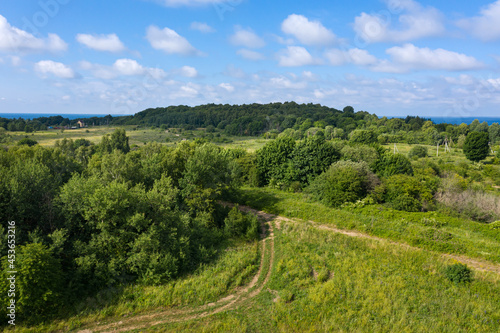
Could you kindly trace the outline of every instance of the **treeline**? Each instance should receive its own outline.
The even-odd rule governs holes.
[[[50,127],[60,127],[62,128],[70,126],[77,126],[77,122],[83,119],[75,119],[71,120],[58,115],[56,116],[44,117],[40,117],[32,119],[26,119],[20,118],[14,119],[4,118],[0,117],[0,128],[10,131],[22,131],[28,133],[36,131],[46,130]],[[93,117],[84,119],[87,125],[108,125],[113,117],[109,115],[104,117]]]
[[[413,212],[440,210],[448,214],[461,216],[483,222],[492,222],[500,218],[500,198],[486,189],[493,190],[500,185],[500,150],[494,158],[493,164],[447,163],[440,159],[437,164],[429,159],[427,147],[415,145],[407,156],[386,149],[377,144],[366,144],[343,140],[325,141],[323,137],[314,136],[301,141],[284,137],[269,141],[265,146],[254,154],[247,155],[253,162],[247,172],[250,183],[256,186],[269,186],[287,191],[308,193],[313,199],[334,207],[355,207],[376,204],[382,204],[397,210]],[[470,150],[478,150],[470,154],[483,154],[484,142]],[[466,142],[476,145],[475,139],[477,132],[471,132]],[[486,155],[482,155],[477,161],[485,158],[490,152],[486,143]]]
[[[200,264],[210,262],[217,254],[226,240],[236,238],[252,241],[258,238],[259,226],[257,219],[222,206],[218,201],[231,199],[241,179],[233,152],[207,143],[185,141],[172,149],[152,142],[138,149],[130,150],[125,130],[117,130],[112,135],[103,137],[100,144],[94,145],[84,139],[59,141],[54,148],[24,145],[0,150],[0,228],[1,279],[0,284],[0,316],[6,318],[9,282],[7,278],[8,265],[14,265],[16,272],[16,312],[18,319],[27,323],[40,322],[70,308],[80,299],[109,287],[118,287],[124,283],[160,284],[196,269]],[[8,262],[7,221],[15,221],[15,259]]]
[[[444,143],[447,139],[449,144],[455,144],[461,147],[468,133],[476,131],[489,133],[491,142],[500,141],[500,126],[497,122],[489,126],[486,122],[480,123],[477,119],[469,125],[465,124],[455,125],[442,123],[436,124],[425,118],[410,116],[403,118],[395,118],[379,117],[364,111],[355,112],[351,106],[347,106],[342,110],[331,108],[317,104],[298,104],[294,102],[279,103],[238,105],[222,105],[210,104],[191,107],[182,105],[163,108],[148,109],[131,116],[113,117],[110,123],[114,125],[128,125],[149,126],[166,128],[182,128],[188,130],[199,128],[206,128],[208,132],[220,131],[228,135],[241,136],[254,136],[263,135],[268,138],[275,138],[281,134],[297,139],[301,139],[317,133],[324,134],[327,139],[349,139],[355,130],[361,130],[368,131],[370,142],[383,144],[396,142],[430,144]]]

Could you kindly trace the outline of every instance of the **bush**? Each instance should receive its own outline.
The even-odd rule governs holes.
[[[394,175],[385,180],[386,190],[385,200],[393,204],[394,209],[405,211],[414,212],[422,211],[422,201],[425,200],[430,202],[433,198],[432,191],[424,186],[424,184],[414,177],[407,175]]]
[[[475,162],[479,162],[487,157],[489,153],[489,137],[488,133],[482,132],[472,132],[468,134],[468,135],[465,141],[463,149],[465,156],[470,160]]]
[[[387,177],[398,174],[402,174],[413,175],[413,169],[410,160],[402,154],[394,154],[387,152],[383,154],[381,159],[376,163],[375,168],[376,171],[380,176]]]
[[[259,223],[257,217],[253,215],[249,214],[245,214],[240,211],[237,205],[231,209],[227,217],[224,222],[225,226],[224,228],[227,235],[231,237],[242,237],[248,240],[253,240],[258,239],[259,235]]]
[[[343,159],[358,162],[365,161],[369,166],[373,166],[379,158],[378,152],[375,148],[365,145],[355,145],[353,146],[344,146],[341,151],[341,155]]]
[[[337,207],[346,202],[354,202],[363,198],[379,184],[379,180],[371,171],[365,162],[340,161],[335,163],[326,171],[315,179],[311,185],[307,190],[317,200],[321,201],[330,206]]]
[[[366,143],[364,144],[377,143],[378,139],[376,133],[371,130],[359,130],[357,129],[350,133],[350,141],[356,143]]]
[[[35,145],[39,143],[37,141],[26,137],[26,138],[21,139],[17,144],[20,145],[28,145],[30,147]]]
[[[464,283],[468,283],[472,282],[473,278],[473,271],[466,266],[465,264],[457,263],[458,264],[449,265],[445,268],[444,273],[447,278],[452,282],[456,284]]]
[[[15,294],[16,304],[16,319],[18,318],[29,323],[41,321],[55,314],[62,303],[61,292],[61,287],[63,283],[63,275],[59,261],[54,258],[50,250],[43,245],[38,243],[34,243],[19,247],[16,259],[16,263],[17,273],[15,283],[16,289]],[[7,278],[9,269],[5,266],[8,262],[6,256],[1,260],[4,265],[1,276],[0,287],[1,294],[0,297],[3,306],[10,300],[7,299],[10,282]],[[6,307],[2,306],[0,310],[0,315],[6,319]]]
[[[424,146],[417,145],[410,150],[409,155],[408,153],[409,158],[413,158],[415,157],[419,158],[423,158],[428,156],[428,148]]]

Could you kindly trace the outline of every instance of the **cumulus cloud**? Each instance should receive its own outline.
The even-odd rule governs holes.
[[[218,87],[222,88],[228,92],[234,92],[235,88],[234,86],[229,83],[222,83],[218,85],[220,86]]]
[[[457,71],[479,69],[485,66],[475,58],[471,56],[442,49],[419,48],[412,44],[406,44],[401,47],[398,46],[390,48],[385,52],[392,57],[393,62],[398,65],[409,70],[414,69],[429,69],[440,70]]]
[[[372,65],[377,63],[378,59],[365,50],[357,48],[347,50],[333,49],[326,51],[324,56],[329,60],[330,64],[335,66],[339,66],[350,63],[357,65],[364,66]]]
[[[279,61],[279,65],[285,67],[292,67],[310,65],[315,65],[320,64],[319,60],[314,58],[304,47],[296,46],[290,46],[285,50],[283,50],[282,54],[278,56]]]
[[[76,36],[76,40],[80,43],[91,49],[98,50],[96,51],[119,52],[123,51],[126,49],[124,45],[116,34],[101,35],[79,34]]]
[[[44,60],[36,63],[34,66],[35,71],[42,74],[51,74],[57,77],[61,78],[70,79],[75,77],[75,72],[71,68],[67,66],[62,63],[56,62],[49,60]]]
[[[311,21],[303,15],[291,14],[282,22],[281,29],[285,33],[293,36],[303,44],[308,45],[329,45],[335,42],[336,38],[335,34],[322,25],[319,21]]]
[[[196,68],[189,66],[183,66],[179,71],[180,74],[185,77],[192,78],[196,77],[198,76],[198,72],[196,69]]]
[[[236,52],[236,53],[245,59],[255,61],[262,60],[265,58],[261,53],[254,51],[245,49],[241,49]]]
[[[173,30],[166,27],[164,29],[160,29],[153,25],[147,29],[147,33],[146,37],[149,42],[154,49],[161,50],[168,54],[191,55],[201,55],[201,52],[196,49],[183,37]]]
[[[95,64],[85,61],[80,62],[80,67],[81,69],[90,71],[96,77],[102,79],[113,79],[119,76],[129,76],[148,75],[158,80],[166,77],[166,73],[162,69],[158,68],[151,68],[145,67],[140,64],[135,60],[123,58],[124,59],[118,59],[110,66],[99,64]]]
[[[38,38],[25,31],[12,26],[8,22],[5,17],[0,15],[0,51],[9,52],[39,52],[43,51],[56,52],[67,50],[67,45],[57,34],[48,34],[47,38]]]
[[[119,74],[126,75],[139,75],[144,74],[145,70],[143,66],[138,63],[137,61],[130,59],[117,59],[113,65],[113,67]]]
[[[442,14],[436,9],[431,7],[424,7],[417,2],[410,0],[398,0],[399,10],[403,11],[398,19],[399,25],[393,26],[388,18],[378,15],[363,13],[355,18],[354,27],[355,32],[365,41],[370,43],[383,42],[402,42],[414,40],[427,37],[442,35],[445,31]]]
[[[191,29],[199,31],[203,33],[212,33],[216,31],[214,28],[205,23],[199,22],[192,22],[190,26]]]
[[[461,20],[457,22],[458,26],[469,32],[474,36],[484,41],[491,41],[500,39],[500,0],[499,0],[481,9],[479,16]]]
[[[236,46],[243,46],[247,48],[260,48],[265,46],[265,41],[257,35],[250,29],[244,29],[239,26],[235,26],[235,34],[231,35],[229,39],[232,44]]]

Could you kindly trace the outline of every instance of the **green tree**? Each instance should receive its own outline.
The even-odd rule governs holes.
[[[37,141],[27,137],[26,137],[22,139],[16,144],[21,145],[26,145],[30,147],[34,146],[35,145],[39,143]]]
[[[16,265],[17,272],[15,281],[16,291],[16,317],[28,323],[33,323],[43,321],[56,313],[62,303],[62,287],[64,283],[64,276],[61,267],[60,262],[54,258],[50,250],[40,243],[31,243],[17,248]],[[9,300],[7,297],[10,283],[7,266],[7,256],[2,259],[2,268],[0,286],[0,297],[2,305],[0,310],[0,314],[4,319],[6,316],[6,305]]]
[[[267,185],[271,179],[279,181],[284,181],[289,178],[288,175],[289,162],[294,151],[296,143],[294,139],[290,138],[284,137],[269,142],[263,147],[257,151],[257,157],[256,162],[259,175],[259,180],[261,185]]]
[[[418,145],[411,149],[408,155],[411,158],[415,157],[419,158],[423,158],[428,156],[428,148],[424,146]]]
[[[350,133],[350,141],[356,143],[362,143],[366,144],[375,143],[377,142],[377,136],[375,132],[371,130],[361,130],[357,129]]]
[[[313,136],[301,142],[296,145],[291,158],[292,167],[290,177],[287,181],[299,181],[303,184],[308,184],[317,176],[326,170],[329,166],[340,158],[340,153],[335,149],[331,143],[325,141],[324,137],[318,136]]]
[[[380,160],[376,162],[375,169],[379,176],[388,177],[397,174],[404,174],[413,175],[413,169],[410,160],[405,156],[401,154],[394,154],[390,152],[385,152],[382,156]]]
[[[496,144],[495,143],[500,140],[500,126],[498,123],[494,123],[490,125],[488,131],[490,138],[491,145],[492,144]]]
[[[336,207],[346,202],[354,202],[366,196],[369,192],[373,190],[378,183],[378,179],[370,170],[368,166],[365,162],[340,161],[331,165],[329,169],[316,178],[306,190],[309,193],[316,199],[330,206]]]
[[[466,141],[465,139],[463,150],[466,157],[471,161],[478,162],[484,159],[488,156],[489,152],[489,137],[488,133],[484,132],[472,132],[467,135]]]

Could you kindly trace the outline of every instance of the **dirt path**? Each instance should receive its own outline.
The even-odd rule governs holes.
[[[274,263],[274,235],[273,222],[277,229],[281,229],[283,223],[300,223],[300,221],[259,211],[247,206],[239,206],[239,209],[245,212],[254,214],[261,218],[261,224],[263,232],[261,236],[262,250],[261,260],[258,271],[248,285],[227,296],[216,301],[196,308],[167,309],[132,317],[121,321],[103,324],[92,325],[85,329],[78,332],[80,333],[111,332],[121,332],[152,327],[157,325],[199,319],[225,311],[235,309],[244,304],[261,293],[269,280]],[[374,240],[414,250],[422,251],[423,249],[366,234],[356,231],[339,229],[332,226],[320,224],[312,221],[307,221],[312,227],[348,236]],[[500,265],[487,262],[463,256],[448,254],[440,254],[443,258],[452,259],[465,264],[476,270],[500,274]],[[276,294],[276,292],[267,288],[269,292]],[[270,260],[265,261],[266,253]],[[268,233],[265,231],[268,226]]]
[[[274,215],[254,211],[253,213],[261,218],[261,229],[263,232],[261,235],[262,251],[260,263],[258,271],[249,284],[233,293],[215,302],[194,308],[172,309],[167,309],[136,316],[116,322],[102,324],[92,325],[85,329],[79,331],[79,333],[112,332],[121,332],[152,327],[157,325],[199,319],[225,311],[237,308],[250,300],[260,294],[270,278],[274,262],[274,233],[272,221],[275,218]],[[270,258],[266,261],[266,255]]]
[[[403,243],[393,241],[386,239],[362,233],[358,231],[339,229],[333,226],[321,224],[311,221],[307,222],[317,229],[330,231],[352,237],[357,237],[365,239],[369,239],[387,243],[397,246],[419,251],[426,250],[421,248],[416,247]],[[492,272],[500,275],[500,265],[493,263],[465,256],[450,254],[439,254],[444,258],[451,259],[466,264],[472,268],[479,271]],[[288,218],[280,216],[274,216],[276,226],[279,230],[282,221],[285,222],[298,223],[298,220]],[[266,214],[246,206],[240,206],[240,209],[246,212],[250,212],[256,214]],[[266,215],[273,216],[270,213]],[[432,252],[429,249],[425,251]]]

